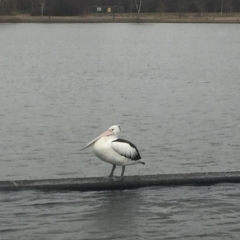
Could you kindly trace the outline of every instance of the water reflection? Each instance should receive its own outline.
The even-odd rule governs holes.
[[[135,235],[138,231],[138,218],[140,211],[142,199],[141,201],[141,192],[137,191],[129,191],[123,190],[125,191],[113,191],[102,193],[99,200],[101,203],[95,210],[94,212],[90,214],[92,220],[88,227],[91,233],[95,233],[96,235],[100,233],[109,238],[113,237],[117,237],[117,235],[128,235],[128,237]],[[128,227],[128,233],[125,232]],[[93,231],[90,230],[93,229]],[[118,232],[118,234],[115,233]]]

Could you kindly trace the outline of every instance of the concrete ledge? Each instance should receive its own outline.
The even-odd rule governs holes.
[[[210,185],[222,183],[240,183],[240,172],[209,172],[207,173],[174,174],[147,175],[139,176],[127,176],[121,181],[113,181],[110,179],[106,179],[102,177],[90,178],[78,178],[60,179],[28,180],[6,181],[0,181],[0,190],[3,191],[25,190],[29,189],[34,190],[41,189],[41,190],[64,191],[91,191],[114,190],[133,189],[142,187],[161,186],[172,186],[195,185]]]

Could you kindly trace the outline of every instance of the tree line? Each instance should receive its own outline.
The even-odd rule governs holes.
[[[240,12],[240,0],[0,0],[0,14],[24,13],[28,13],[32,15],[63,16],[70,16],[86,14],[91,14],[93,10],[92,6],[123,6],[124,12],[127,13],[147,12],[152,13],[156,12],[161,13],[166,12],[177,13],[188,12],[199,13],[200,15],[204,15],[204,13],[220,13],[228,15],[234,14],[236,12]]]

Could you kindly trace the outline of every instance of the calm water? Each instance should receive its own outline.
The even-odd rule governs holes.
[[[95,158],[90,150],[81,151],[82,147],[90,140],[113,124],[122,124],[122,137],[135,143],[147,165],[126,167],[126,175],[215,171],[231,171],[240,169],[240,70],[239,66],[240,52],[240,34],[239,25],[189,24],[0,24],[0,31],[0,134],[0,180],[8,180],[103,176],[110,172],[111,166]],[[75,192],[54,192],[48,193],[39,191],[7,192],[0,192],[0,239],[147,239],[238,239],[240,232],[239,185],[219,185],[210,187],[190,187],[141,189],[128,191],[98,192],[87,193]],[[115,173],[120,174],[120,168]]]

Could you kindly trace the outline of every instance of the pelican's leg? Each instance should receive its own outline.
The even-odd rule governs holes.
[[[125,170],[125,166],[122,167],[121,179],[123,179],[124,174]]]
[[[106,177],[103,177],[109,179],[113,179],[113,174],[116,167],[116,165],[113,165],[110,175]]]
[[[113,178],[113,174],[116,167],[116,165],[113,165],[111,172],[109,176],[111,178]]]
[[[112,178],[114,179],[114,181],[122,180],[124,177],[123,178],[125,170],[125,166],[123,166],[122,169],[121,176],[120,177],[116,177]]]

